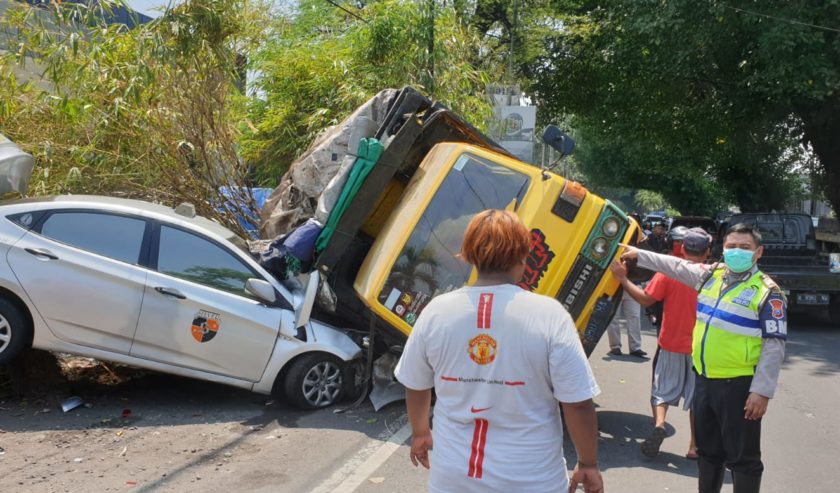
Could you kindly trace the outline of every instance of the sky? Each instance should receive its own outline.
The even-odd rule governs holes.
[[[157,9],[161,9],[169,3],[167,0],[126,0],[126,3],[135,10],[150,17],[155,18],[161,16],[161,10],[155,10]],[[176,0],[174,3],[178,3]]]

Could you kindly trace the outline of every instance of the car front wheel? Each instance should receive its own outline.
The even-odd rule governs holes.
[[[341,360],[327,353],[314,353],[305,355],[294,361],[285,378],[284,389],[287,400],[296,407],[309,410],[327,407],[340,401],[344,395],[344,383],[347,378],[346,366]]]
[[[12,303],[5,299],[0,298],[0,366],[9,363],[22,353],[31,343],[32,337],[32,328],[27,322],[21,313],[19,308]]]

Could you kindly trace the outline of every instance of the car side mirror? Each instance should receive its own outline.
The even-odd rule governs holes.
[[[245,288],[246,292],[269,304],[275,303],[277,299],[277,295],[273,286],[265,280],[251,278],[246,281]]]

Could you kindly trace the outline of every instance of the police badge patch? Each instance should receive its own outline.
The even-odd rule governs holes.
[[[732,302],[745,307],[749,307],[752,300],[756,293],[756,289],[751,288],[747,288],[738,295]]]

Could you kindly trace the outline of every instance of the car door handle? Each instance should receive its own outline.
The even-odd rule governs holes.
[[[178,299],[186,299],[186,296],[184,295],[176,289],[172,288],[160,287],[161,286],[153,288],[158,292],[164,295],[170,296],[174,297]]]
[[[59,258],[48,250],[41,248],[25,248],[24,250],[29,253],[37,257],[41,257],[46,258],[52,260],[56,260]]]

